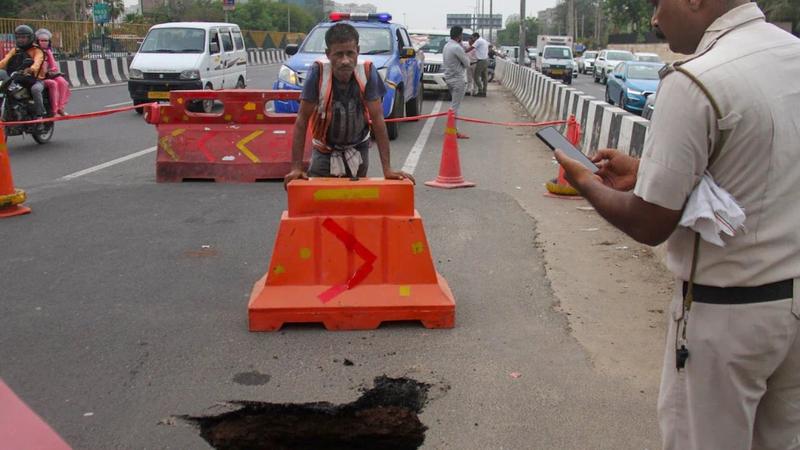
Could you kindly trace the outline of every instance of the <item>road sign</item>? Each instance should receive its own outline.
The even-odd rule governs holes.
[[[98,2],[93,5],[93,15],[95,23],[100,24],[104,24],[110,21],[110,5],[106,3],[102,3]]]
[[[223,10],[228,11],[233,11],[235,8],[235,0],[222,0],[223,6]]]
[[[581,53],[585,51],[586,50],[586,46],[584,44],[580,43],[578,43],[577,45],[576,43],[575,50],[576,52]]]

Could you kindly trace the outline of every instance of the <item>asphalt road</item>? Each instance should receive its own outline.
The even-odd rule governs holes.
[[[592,74],[580,74],[577,78],[573,79],[572,87],[584,92],[585,94],[593,96],[600,100],[604,100],[605,89],[605,85],[594,82]]]
[[[0,221],[4,243],[0,258],[0,377],[76,449],[208,448],[194,428],[164,420],[176,415],[217,413],[219,401],[246,400],[277,402],[350,402],[379,375],[406,376],[435,386],[420,419],[428,428],[425,449],[543,448],[640,449],[658,446],[653,404],[622,381],[596,372],[582,347],[571,337],[565,317],[553,309],[556,300],[545,275],[542,253],[535,245],[536,223],[526,211],[524,195],[541,195],[541,182],[531,179],[529,154],[544,149],[529,133],[505,127],[459,126],[473,138],[460,142],[462,170],[479,187],[454,191],[426,188],[421,182],[436,177],[445,121],[435,118],[430,139],[420,141],[422,152],[415,168],[417,206],[423,218],[436,267],[449,282],[457,300],[457,326],[451,330],[427,330],[416,324],[386,325],[372,332],[329,332],[317,326],[289,327],[277,333],[250,333],[247,329],[247,302],[253,283],[264,274],[286,197],[280,182],[238,185],[206,183],[156,184],[153,152],[75,178],[64,177],[152,147],[156,144],[155,130],[132,111],[97,120],[59,123],[52,143],[39,147],[31,139],[10,138],[9,145],[16,184],[28,191],[32,215]],[[462,115],[500,120],[520,120],[499,85],[493,83],[487,98],[465,98]],[[101,109],[128,101],[125,85],[75,91],[69,110],[74,113]],[[401,168],[427,122],[402,124],[399,139],[392,142],[392,166]],[[249,68],[250,87],[267,88],[276,75],[278,66]],[[257,384],[241,383],[241,373],[267,374]],[[379,165],[371,164],[370,175],[380,176]],[[429,98],[423,110],[430,112],[436,101]]]

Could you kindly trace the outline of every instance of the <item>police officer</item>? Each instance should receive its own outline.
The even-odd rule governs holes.
[[[28,68],[23,71],[32,78],[29,88],[34,101],[37,118],[41,118],[45,112],[43,97],[44,84],[40,81],[44,78],[44,52],[35,44],[34,37],[34,31],[30,26],[24,25],[20,25],[14,31],[16,43],[16,47],[7,53],[5,57],[0,61],[0,82],[7,80],[9,77],[9,73],[13,73],[21,68],[25,58],[29,58],[33,60],[33,64]]]
[[[555,155],[566,171],[568,180],[589,200],[603,217],[638,241],[654,246],[667,240],[667,266],[678,278],[671,312],[658,407],[663,443],[665,449],[800,449],[800,259],[800,109],[800,40],[768,23],[758,6],[745,0],[656,0],[652,23],[675,52],[696,55],[669,71],[663,71],[657,104],[641,161],[612,150],[602,150],[593,158],[601,168],[596,176],[558,150]],[[731,193],[746,213],[745,232],[726,238],[724,248],[698,240],[692,231],[678,225],[687,199],[706,170],[720,187]]]

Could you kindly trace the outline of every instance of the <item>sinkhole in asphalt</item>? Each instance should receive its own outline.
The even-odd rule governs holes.
[[[230,402],[239,409],[214,416],[192,417],[186,416],[182,418],[200,427],[200,435],[216,450],[241,450],[264,449],[287,450],[316,448],[321,449],[374,449],[397,450],[418,449],[424,441],[426,428],[418,417],[426,403],[430,385],[407,378],[390,378],[382,375],[374,380],[374,387],[363,392],[360,398],[351,403],[336,405],[326,402],[294,404],[281,404],[245,401]]]

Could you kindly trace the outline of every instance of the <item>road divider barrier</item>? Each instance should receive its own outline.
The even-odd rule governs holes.
[[[59,70],[73,88],[99,86],[126,82],[129,78],[129,67],[134,55],[129,56],[97,59],[73,60],[58,60]],[[281,49],[247,49],[247,66],[255,66],[277,64],[281,63],[287,59],[285,52]]]
[[[433,187],[450,189],[459,188],[474,187],[475,183],[467,181],[463,178],[461,171],[459,153],[457,139],[457,134],[455,114],[453,110],[449,109],[447,113],[447,122],[444,134],[442,153],[439,172],[435,180],[426,182],[425,185]]]
[[[270,103],[277,100],[299,100],[300,91],[237,90],[199,91],[171,91],[169,104],[161,104],[151,108],[145,117],[147,122],[156,126],[158,137],[156,169],[157,182],[178,182],[189,179],[213,180],[219,182],[252,182],[263,180],[283,178],[291,169],[292,157],[292,144],[296,114],[281,114],[270,112]],[[192,112],[188,109],[202,108],[202,102],[213,102],[219,110],[218,102],[223,103],[221,112],[205,113]],[[309,163],[312,145],[309,133],[306,137],[304,164]]]
[[[5,129],[0,121],[0,218],[6,218],[30,213],[31,209],[23,205],[26,199],[26,194],[24,190],[16,189],[15,190],[6,140]]]
[[[530,68],[498,59],[495,76],[503,85],[510,90],[535,120],[566,120],[569,115],[574,115],[584,131],[577,147],[586,154],[591,154],[601,148],[614,148],[633,156],[641,156],[649,125],[649,121],[584,93],[578,89],[570,87],[557,80],[552,79]]]
[[[565,172],[563,166],[558,165],[558,170],[557,177],[545,183],[546,190],[545,195],[551,197],[558,198],[581,199],[579,192],[566,180]],[[581,134],[581,128],[574,116],[570,115],[567,121],[566,128],[566,137],[569,142],[575,146],[579,143]]]
[[[414,206],[414,185],[407,180],[357,179],[313,179],[297,180],[288,184],[288,211],[283,211],[267,274],[254,285],[248,307],[249,331],[276,331],[285,323],[321,323],[329,330],[353,330],[374,329],[387,321],[421,321],[426,328],[453,328],[455,323],[455,302],[447,282],[435,269],[421,218]]]

